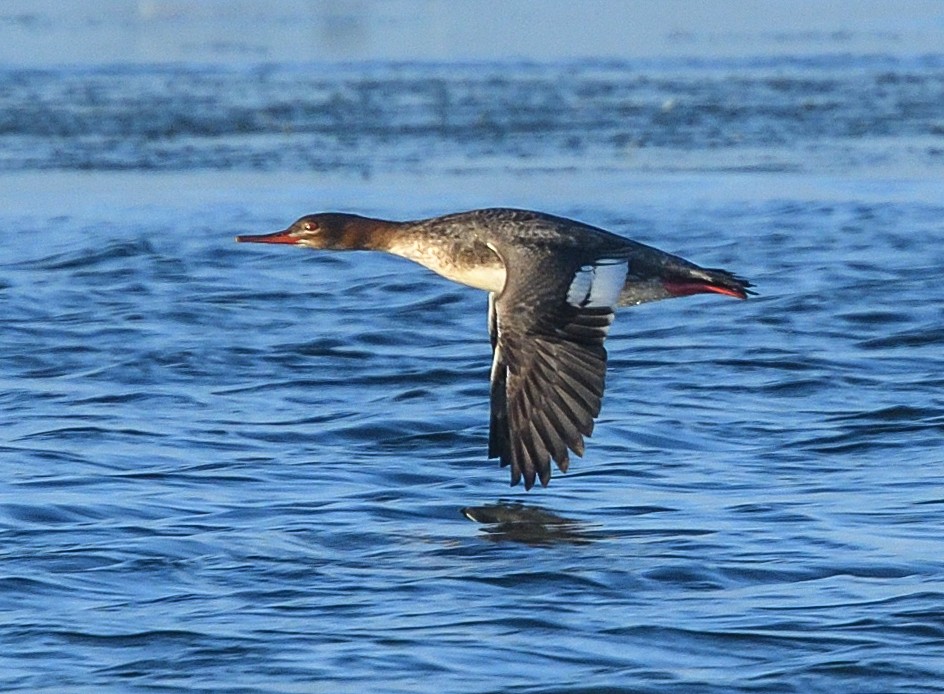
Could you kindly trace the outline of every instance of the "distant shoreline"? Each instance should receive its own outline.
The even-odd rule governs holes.
[[[581,5],[564,0],[526,0],[449,2],[445,0],[336,0],[319,2],[246,0],[189,3],[178,0],[109,0],[64,4],[50,0],[9,0],[0,7],[0,63],[11,69],[91,65],[180,63],[238,65],[276,63],[375,61],[427,61],[621,59],[690,57],[704,59],[762,56],[800,56],[833,54],[910,56],[941,53],[944,42],[944,4],[933,0],[903,0],[892,4],[875,0],[840,0],[828,3],[806,0],[768,4],[755,0],[705,0],[695,3],[684,0],[599,0]]]

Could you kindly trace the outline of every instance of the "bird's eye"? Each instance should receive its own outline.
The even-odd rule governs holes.
[[[308,221],[302,223],[301,228],[305,231],[313,231],[317,229],[317,225],[315,223]]]

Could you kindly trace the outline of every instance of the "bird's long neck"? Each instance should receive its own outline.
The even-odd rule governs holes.
[[[352,250],[366,250],[389,251],[396,243],[398,238],[404,234],[405,223],[354,215],[349,215],[343,225],[341,247]]]
[[[448,279],[473,287],[492,292],[502,291],[505,280],[505,268],[498,256],[491,250],[477,229],[454,223],[443,223],[438,219],[397,222],[345,214],[340,221],[338,235],[330,248],[348,250],[373,250],[384,251],[413,261]]]

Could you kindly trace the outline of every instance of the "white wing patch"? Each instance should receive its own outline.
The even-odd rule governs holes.
[[[611,308],[615,306],[622,290],[628,271],[628,264],[626,259],[615,259],[601,258],[590,264],[582,266],[576,273],[568,290],[567,297],[568,303],[577,308]]]

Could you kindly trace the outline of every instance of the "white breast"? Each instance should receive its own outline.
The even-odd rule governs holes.
[[[505,284],[506,274],[504,267],[488,265],[490,266],[473,266],[464,268],[454,267],[445,267],[439,268],[427,266],[439,274],[449,279],[471,287],[491,292],[501,292]]]
[[[504,287],[506,276],[505,268],[496,255],[494,263],[482,264],[465,264],[444,252],[442,248],[421,245],[413,242],[395,243],[389,248],[388,252],[414,261],[448,279],[464,285],[490,292],[500,292]]]

